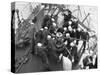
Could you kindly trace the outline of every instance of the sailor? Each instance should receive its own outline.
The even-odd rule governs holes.
[[[69,9],[65,9],[67,10],[64,10],[64,22],[68,22],[71,18],[72,13]]]
[[[76,29],[73,29],[72,34],[72,38],[75,38],[76,40],[77,34]]]
[[[36,44],[38,42],[42,42],[43,38],[43,34],[42,36],[43,32],[43,30],[45,29],[41,28],[38,32],[36,32],[35,36],[36,42],[35,40]]]
[[[91,56],[87,56],[83,59],[83,63],[84,67],[82,68],[86,69],[90,69],[93,68],[92,57]]]
[[[77,49],[76,40],[75,40],[70,43],[71,49],[71,60],[73,65],[71,66],[73,67],[77,65],[79,60],[78,53],[77,54]]]
[[[74,38],[75,36],[76,31],[75,33],[70,25],[69,27],[68,25],[68,31],[70,35],[71,38]]]
[[[68,30],[68,25],[69,27],[68,22],[67,22],[65,23],[64,23],[62,27],[66,27]]]
[[[68,30],[69,23],[71,26],[71,21],[66,21],[64,22],[62,27],[67,27]]]
[[[80,38],[81,40],[82,34],[82,30],[79,26],[76,31],[76,38],[77,40],[76,44],[78,45]]]
[[[45,27],[45,29],[42,28],[36,33],[35,38],[36,42],[35,40],[35,54],[41,57],[43,63],[47,65],[49,64],[47,54],[48,50],[46,46],[46,42],[47,43],[45,36],[46,38],[46,32],[44,31],[48,28]],[[45,34],[44,35],[44,33],[45,33]]]
[[[66,33],[68,33],[68,31],[67,27],[63,27],[64,33],[63,31],[63,36],[66,37]]]
[[[63,64],[63,70],[67,71],[65,70],[71,70],[72,68],[72,63],[70,59],[69,60],[70,53],[67,47],[69,46],[69,42],[70,42],[69,38],[70,36],[68,32],[66,35],[66,38],[63,37],[63,41],[64,47],[63,45],[62,49],[59,54],[59,60],[62,60]],[[65,29],[64,27],[64,31],[67,31],[66,27]],[[63,34],[63,29],[62,32]],[[59,31],[60,31],[60,30],[59,29]]]
[[[64,20],[63,27],[67,27],[68,29],[69,23],[68,23],[71,19],[71,12],[68,8],[66,11],[65,9],[63,14],[64,16]]]
[[[66,33],[65,35],[64,42],[67,41],[67,45],[66,46],[69,51],[71,47],[70,44],[72,41],[72,39],[70,37],[70,33]]]
[[[46,26],[48,27],[53,24],[52,23],[51,17],[52,16],[48,15],[48,10],[45,10],[45,13],[42,24],[42,28],[43,28]]]
[[[73,23],[70,19],[68,22],[69,27],[70,26],[72,26],[72,22]]]
[[[56,44],[55,41],[55,37],[53,37],[50,35],[48,35],[47,39],[48,37],[47,41],[48,39],[48,47],[47,45],[48,51],[48,56],[51,57],[52,57],[52,58],[56,63],[59,59],[59,56],[57,52]]]
[[[60,62],[62,59],[63,65],[63,70],[71,70],[72,69],[72,65],[71,61],[68,56],[70,53],[68,49],[65,47],[67,47],[69,42],[71,41],[69,40],[68,40],[70,36],[68,32],[66,35],[67,38],[65,39],[63,35],[64,32],[67,31],[67,28],[58,28],[56,35],[57,36],[56,40],[56,44],[57,52],[56,50],[57,53],[59,58],[57,62]]]
[[[63,41],[63,28],[58,28],[57,33],[56,31],[56,36],[51,38],[51,39],[48,40],[48,44],[49,54],[53,56],[53,59],[56,59],[53,61],[60,62],[59,56],[63,51],[64,50],[63,47],[64,46]]]
[[[72,21],[72,25],[71,25],[73,29],[77,29],[78,27],[78,19],[73,19]]]
[[[57,24],[54,22],[53,22],[49,29],[49,32],[53,35],[57,34],[56,33],[57,28]]]
[[[82,52],[83,54],[86,48],[86,43],[87,43],[89,39],[89,35],[86,29],[85,28],[83,32],[82,30],[82,35],[81,36],[83,37],[81,37],[83,41],[83,52]]]
[[[61,50],[63,46],[63,39],[64,41],[63,36],[63,32],[64,32],[63,28],[58,28],[56,35],[56,48],[58,48],[58,50]]]

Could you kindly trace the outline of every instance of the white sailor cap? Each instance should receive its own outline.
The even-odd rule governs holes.
[[[70,37],[70,34],[68,33],[66,33],[66,37]]]
[[[74,42],[71,42],[70,45],[71,46],[73,47],[75,45]]]
[[[39,29],[42,31],[43,31],[43,28]]]
[[[68,30],[67,29],[67,27],[64,27],[64,31]]]
[[[49,35],[47,35],[47,39],[50,39],[52,37]]]
[[[44,29],[48,29],[48,27],[44,27]]]
[[[41,47],[42,45],[42,43],[37,43],[37,46]]]
[[[56,27],[56,23],[53,22],[53,26]]]
[[[51,19],[54,23],[55,19],[54,18]]]
[[[76,40],[74,40],[73,43],[76,44]]]
[[[41,8],[44,8],[45,6],[46,5],[41,5]]]
[[[55,40],[55,38],[51,38],[54,40]]]
[[[72,28],[71,26],[70,26],[68,26],[68,30],[70,30],[71,32]]]
[[[84,33],[85,32],[88,30],[84,29]]]
[[[74,32],[76,32],[76,29],[73,29]]]
[[[64,43],[66,46],[68,43],[67,39]]]
[[[68,21],[68,24],[71,25],[72,23],[72,21]]]
[[[51,16],[51,13],[48,13],[49,16]]]
[[[81,31],[81,28],[79,26],[77,30],[80,31]]]

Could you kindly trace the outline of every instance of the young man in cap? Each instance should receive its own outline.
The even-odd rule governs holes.
[[[40,56],[42,60],[43,63],[47,65],[49,64],[47,54],[48,51],[47,46],[47,32],[48,34],[47,29],[49,28],[45,27],[43,28],[42,28],[36,33],[35,38],[35,54]]]

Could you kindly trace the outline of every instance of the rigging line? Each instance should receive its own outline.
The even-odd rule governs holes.
[[[88,26],[89,28],[89,21],[87,17],[87,21],[86,19]],[[86,17],[86,13],[84,9],[84,13]]]
[[[90,16],[89,16],[88,20],[87,24],[88,22],[88,27],[90,27]]]
[[[76,12],[78,9],[76,9],[72,11],[72,13]]]
[[[90,16],[88,16],[89,18],[86,20],[87,22],[89,28],[90,22]],[[84,8],[84,13],[86,17],[86,13]]]
[[[29,3],[19,12],[23,13],[21,12],[31,3]]]
[[[88,23],[88,29],[90,24],[90,16],[89,16],[89,19],[87,19],[87,23]],[[88,40],[88,48],[89,48],[90,44],[89,44],[89,40]],[[85,11],[84,11],[85,12]],[[85,14],[86,14],[86,13]]]
[[[89,26],[90,28],[90,22],[91,24],[90,20],[91,20],[89,15],[88,26],[89,24],[88,28]]]
[[[78,20],[79,18],[79,7],[77,5],[78,10],[77,15]]]
[[[81,17],[82,17],[82,15],[81,10],[79,4],[78,7],[78,11]]]
[[[52,16],[54,14],[57,9],[57,6],[52,13]]]
[[[33,16],[36,17],[45,7],[41,9],[40,9],[36,15]]]
[[[79,20],[78,19],[78,23],[84,28],[85,28],[90,32],[96,32],[92,30],[86,26]],[[73,16],[71,17],[76,19],[76,17],[72,15]]]
[[[30,3],[29,3],[26,5],[25,6],[21,11],[19,11],[23,19],[23,14],[22,14],[24,10]]]
[[[82,22],[86,21],[85,20],[87,21],[88,25],[89,28],[89,23],[88,19],[86,20],[86,17]],[[84,11],[85,16],[87,16],[85,10]],[[89,40],[88,42],[88,49],[89,47]]]
[[[88,17],[90,14],[89,12],[86,17],[83,19],[82,23],[84,23],[84,22]]]
[[[80,14],[81,18],[82,16],[81,10],[79,5]]]
[[[32,13],[33,15],[34,9],[33,11],[27,19],[28,20],[30,20],[32,17]],[[35,17],[39,14],[42,9],[38,10],[38,13],[35,15],[33,16]],[[37,9],[39,7],[34,8]]]
[[[48,13],[52,12],[52,6],[50,5],[49,4],[49,8],[48,11],[49,9]]]
[[[23,19],[22,11],[29,5],[33,6],[32,5],[31,3],[28,3],[20,12]],[[33,10],[33,7],[32,8]],[[35,8],[35,7],[34,6],[34,8]]]

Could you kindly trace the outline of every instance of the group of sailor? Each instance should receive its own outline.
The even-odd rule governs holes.
[[[80,55],[84,53],[86,49],[86,45],[88,42],[89,38],[89,34],[87,30],[85,29],[83,29],[79,26],[78,21],[80,21],[76,18],[73,18],[72,16],[72,12],[68,9],[67,9],[62,12],[62,16],[64,17],[62,26],[60,27],[56,24],[58,24],[57,21],[57,15],[53,15],[47,14],[45,15],[43,21],[41,25],[41,29],[37,32],[35,33],[34,38],[35,42],[34,47],[34,54],[36,54],[40,56],[43,62],[44,63],[48,65],[49,65],[49,56],[52,55],[55,60],[56,63],[60,63],[58,62],[63,61],[63,69],[65,70],[72,69],[72,67],[77,65],[79,63],[80,59]],[[82,51],[78,51],[78,47],[79,43],[80,40],[84,42],[83,43],[81,48],[80,50]]]

